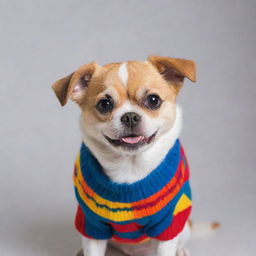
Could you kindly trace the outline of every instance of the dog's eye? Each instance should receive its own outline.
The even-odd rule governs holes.
[[[154,110],[158,109],[161,106],[162,102],[161,98],[157,95],[156,94],[152,94],[148,96],[147,96],[145,100],[144,101],[144,105],[148,108]]]
[[[112,111],[113,107],[113,103],[111,99],[102,99],[97,103],[96,108],[101,114],[106,114]]]

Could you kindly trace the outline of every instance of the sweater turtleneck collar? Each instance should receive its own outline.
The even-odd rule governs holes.
[[[123,184],[116,183],[110,180],[109,176],[106,176],[101,166],[97,160],[86,146],[84,143],[82,143],[77,161],[80,166],[82,175],[88,186],[96,193],[108,200],[110,200],[113,202],[123,202],[125,203],[134,202],[145,199],[161,190],[174,176],[178,167],[180,160],[180,156],[181,146],[179,140],[177,139],[174,145],[169,151],[162,162],[147,176],[141,180],[131,184],[121,183]],[[125,173],[125,170],[119,170],[122,171]]]

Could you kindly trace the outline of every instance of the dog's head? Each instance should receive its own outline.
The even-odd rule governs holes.
[[[170,130],[174,124],[176,113],[176,97],[182,85],[185,77],[195,82],[196,78],[196,70],[194,62],[190,60],[156,56],[150,56],[146,62],[133,61],[122,63],[112,63],[101,67],[94,62],[83,66],[76,71],[68,76],[57,81],[52,87],[62,106],[66,104],[69,98],[75,101],[80,107],[82,112],[83,128],[84,135],[92,140],[100,146],[105,147],[111,150],[133,154],[139,151],[146,150],[153,145],[155,140]]]

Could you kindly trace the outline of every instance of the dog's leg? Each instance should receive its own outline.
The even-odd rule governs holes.
[[[177,251],[178,243],[179,236],[177,236],[173,239],[168,241],[160,241],[158,245],[157,252],[157,256],[175,256]]]
[[[176,256],[191,256],[191,255],[188,249],[184,248],[180,249],[178,249]]]
[[[82,241],[83,255],[86,256],[104,256],[105,254],[107,244],[107,240],[101,240],[89,239],[85,237],[82,237]]]
[[[187,222],[183,230],[178,236],[171,240],[162,242],[159,242],[157,253],[157,256],[190,256],[190,254],[189,252],[184,246],[186,242],[189,238],[191,234],[191,231],[189,226]]]
[[[179,241],[178,240],[178,245],[177,256],[190,256],[190,254],[188,250],[184,247],[186,242],[187,242],[191,235],[191,230],[187,222],[183,230],[180,234]]]

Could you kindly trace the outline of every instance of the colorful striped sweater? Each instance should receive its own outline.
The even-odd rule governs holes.
[[[183,149],[178,139],[160,165],[145,178],[137,182],[130,184],[119,184],[111,181],[104,173],[99,163],[86,146],[82,144],[75,166],[73,181],[74,181],[75,192],[78,202],[78,207],[75,220],[75,226],[78,231],[86,237],[96,239],[112,239],[120,242],[129,243],[136,243],[141,242],[149,238],[154,238],[160,240],[169,240],[173,238],[181,232],[190,214],[192,205],[191,200],[191,194],[189,182],[189,169]]]

